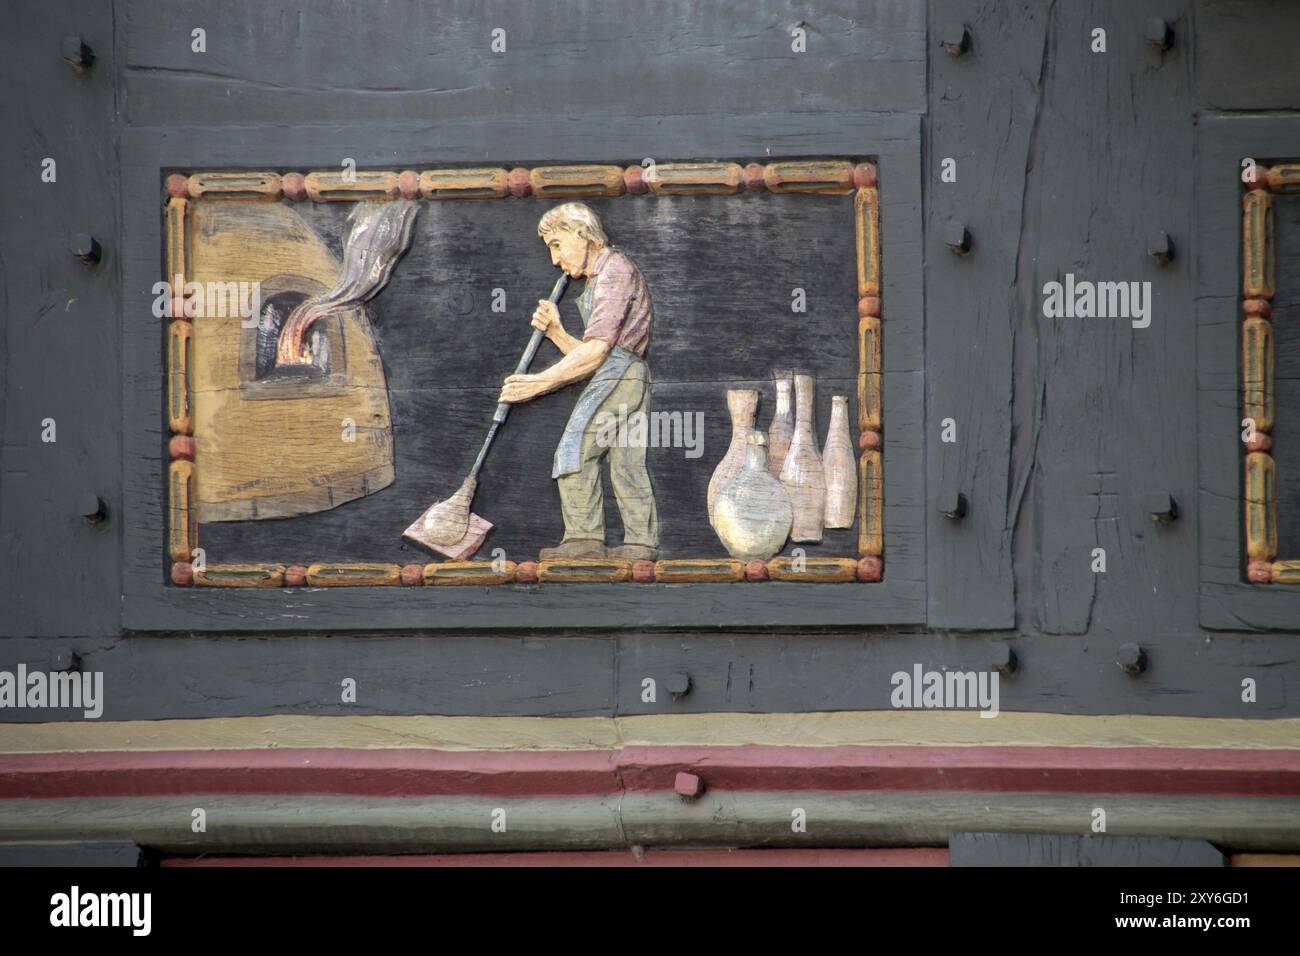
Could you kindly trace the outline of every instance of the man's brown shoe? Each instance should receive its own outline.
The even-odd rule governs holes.
[[[552,560],[573,560],[577,559],[594,560],[606,558],[606,550],[603,542],[592,539],[573,539],[562,543],[555,547],[542,549],[539,553],[539,560],[543,561]]]
[[[657,549],[645,545],[633,544],[627,544],[609,549],[607,556],[612,559],[621,560],[644,560],[655,561],[657,556]]]

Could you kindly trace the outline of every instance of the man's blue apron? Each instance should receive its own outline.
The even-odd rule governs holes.
[[[633,353],[614,345],[579,397],[566,426],[554,456],[552,478],[558,478],[581,470],[583,438],[587,428],[599,408],[609,396],[631,365],[644,361]],[[585,331],[590,323],[596,278],[588,282],[577,302]]]

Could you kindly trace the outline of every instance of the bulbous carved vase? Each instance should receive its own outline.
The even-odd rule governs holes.
[[[733,478],[718,492],[714,502],[713,525],[715,531],[731,556],[741,560],[767,560],[782,549],[791,531],[793,512],[785,487],[768,470],[766,437],[760,430],[749,433],[743,465]]]

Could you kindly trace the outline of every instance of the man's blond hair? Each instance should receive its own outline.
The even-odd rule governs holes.
[[[569,202],[550,209],[541,218],[538,225],[538,235],[545,240],[554,232],[561,229],[571,231],[588,240],[603,246],[609,246],[609,241],[595,212],[586,204],[579,202]]]

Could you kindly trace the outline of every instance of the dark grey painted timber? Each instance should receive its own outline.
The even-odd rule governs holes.
[[[1017,319],[1032,304],[1033,276],[1021,277],[1023,210],[1037,123],[1029,121],[1040,102],[1039,77],[1047,17],[1040,5],[1017,8],[971,2],[931,3],[931,49],[935,49],[944,23],[964,23],[976,38],[970,54],[955,58],[939,52],[930,58],[932,99],[923,176],[928,197],[926,253],[927,495],[928,575],[928,621],[933,627],[1002,629],[1015,627],[1012,536],[1023,489],[1011,469],[1012,411],[1017,381],[1013,374],[1019,336],[1030,334]],[[972,234],[972,253],[961,258],[943,244],[943,227],[949,219],[962,222]],[[963,494],[968,501],[966,516],[957,522],[939,512],[940,494]],[[942,165],[948,157],[956,161],[956,183],[942,181]],[[941,441],[942,422],[952,418],[956,442]]]
[[[1224,854],[1206,841],[1155,837],[1116,837],[1100,835],[999,833],[953,833],[949,840],[949,865],[955,867],[1021,866],[1040,867],[1220,867],[1226,864]]]
[[[1197,218],[1201,226],[1197,251],[1197,287],[1196,310],[1199,435],[1200,623],[1204,628],[1229,630],[1260,629],[1294,630],[1300,623],[1300,588],[1250,584],[1244,578],[1245,554],[1243,524],[1240,367],[1241,287],[1241,159],[1248,156],[1265,161],[1300,157],[1300,126],[1293,117],[1233,116],[1202,116],[1197,126]],[[1277,273],[1278,287],[1300,286],[1300,276]],[[1278,406],[1277,418],[1300,415],[1300,407]],[[1300,196],[1277,196],[1278,204],[1294,203]],[[1284,541],[1282,547],[1300,548],[1300,542]],[[1279,509],[1293,503],[1283,499]]]
[[[1055,4],[1043,52],[1038,132],[1029,162],[1034,172],[1022,240],[1031,251],[1028,305],[1037,352],[1033,388],[1027,390],[1038,435],[1027,452],[1034,471],[1028,487],[1035,518],[1034,616],[1046,633],[1084,634],[1096,623],[1113,632],[1147,623],[1160,630],[1193,630],[1196,572],[1183,558],[1197,547],[1195,521],[1182,520],[1157,528],[1141,505],[1145,494],[1163,492],[1185,501],[1192,495],[1195,451],[1195,396],[1188,373],[1195,363],[1195,341],[1189,333],[1191,256],[1183,254],[1161,268],[1147,253],[1149,233],[1160,229],[1194,247],[1199,237],[1192,232],[1193,166],[1162,157],[1189,156],[1192,146],[1191,55],[1185,44],[1160,55],[1146,45],[1140,23],[1118,18],[1115,3]],[[1150,282],[1150,327],[1136,329],[1127,318],[1045,318],[1042,286],[1067,274],[1086,281]],[[1187,4],[1165,3],[1161,15],[1178,26],[1187,24]],[[1088,42],[1093,26],[1107,27],[1107,53],[1093,53]],[[1098,547],[1106,553],[1106,573],[1094,573],[1092,555]],[[1152,599],[1164,596],[1159,615],[1149,614]]]
[[[402,4],[377,20],[340,1],[302,11],[281,3],[81,4],[60,0],[0,4],[0,37],[12,82],[0,108],[15,145],[1,153],[0,246],[5,314],[0,381],[0,636],[0,666],[48,660],[69,645],[106,672],[109,719],[338,711],[335,673],[361,672],[362,704],[379,713],[639,713],[639,676],[690,670],[695,689],[666,708],[784,710],[877,706],[880,675],[910,663],[973,668],[991,640],[1013,640],[1022,668],[1001,686],[1004,709],[1280,717],[1298,714],[1300,592],[1241,582],[1237,247],[1239,216],[1229,170],[1242,155],[1297,146],[1276,138],[1295,116],[1215,116],[1212,110],[1294,110],[1297,78],[1286,49],[1295,6],[1280,0],[1162,0],[1159,11],[1120,0],[1083,4],[849,3],[675,6],[662,18],[629,15],[623,4],[437,4],[435,21]],[[164,165],[363,163],[390,168],[446,162],[659,157],[807,156],[816,142],[849,156],[897,151],[910,187],[882,161],[887,283],[902,282],[916,303],[901,315],[892,285],[885,296],[887,453],[914,456],[909,481],[887,460],[888,585],[903,571],[907,595],[870,588],[865,614],[906,626],[792,630],[827,619],[825,603],[798,585],[763,585],[738,591],[780,631],[757,634],[718,609],[715,587],[670,593],[681,632],[644,631],[643,592],[571,586],[562,609],[540,592],[476,612],[488,594],[449,588],[434,611],[413,591],[319,591],[239,597],[217,590],[186,592],[192,610],[158,606],[127,622],[159,636],[122,635],[121,594],[162,585],[161,538],[135,543],[123,567],[121,462],[150,461],[125,487],[131,513],[160,509],[160,368],[161,324],[142,320],[140,284],[123,284],[123,254],[133,255],[151,284],[157,270],[159,171]],[[1156,282],[1161,308],[1144,332],[1044,323],[1037,289],[1056,273],[1088,269]],[[1153,530],[1130,512],[1151,478],[1190,499],[1176,528]],[[952,529],[930,515],[936,480],[951,475],[972,485],[969,525]],[[85,485],[108,490],[109,522],[95,529],[67,516],[62,496]],[[935,444],[942,405],[961,404],[975,443],[946,451]],[[1011,531],[1016,627],[984,637],[948,633],[1005,621],[1007,551],[996,517]],[[970,59],[951,60],[933,44],[940,22],[956,17],[972,26]],[[104,261],[89,270],[65,253],[62,231],[103,232]],[[960,214],[976,241],[971,257],[956,260],[933,233],[948,216]],[[96,65],[78,76],[58,57],[61,36],[77,31],[96,49]],[[1110,576],[1098,582],[1077,563],[1080,532],[1108,547]],[[1131,639],[1150,648],[1148,672],[1130,679],[1112,664],[1115,646]],[[1151,226],[1169,230],[1180,256],[1158,272],[1143,257]],[[1175,23],[1175,49],[1156,59],[1140,41],[1153,14]],[[478,33],[496,18],[508,29],[509,58],[490,60]],[[810,60],[790,57],[787,26],[799,17],[809,24]],[[116,145],[121,136],[154,159],[122,177]],[[120,345],[114,312],[130,300],[138,339]],[[60,445],[38,444],[44,408],[57,411]],[[61,157],[59,187],[38,183],[42,156]],[[1086,53],[1089,24],[1107,28],[1110,53]],[[959,158],[958,184],[939,184],[937,159]],[[189,30],[208,29],[209,54],[189,53]],[[1242,677],[1259,680],[1259,704],[1240,702]],[[528,630],[566,621],[578,626],[541,637]],[[926,317],[931,334],[898,337]],[[251,626],[275,638],[238,637]]]
[[[534,627],[700,626],[703,600],[717,626],[825,626],[859,624],[920,623],[924,620],[924,555],[919,491],[924,485],[919,437],[923,430],[920,261],[919,121],[912,115],[858,114],[829,127],[812,117],[782,119],[789,141],[773,147],[762,132],[775,117],[734,115],[703,130],[692,116],[661,116],[652,129],[622,117],[605,117],[600,145],[589,145],[541,118],[502,118],[485,131],[480,124],[449,123],[420,127],[338,127],[250,128],[233,137],[227,129],[129,129],[122,138],[125,233],[133,237],[123,270],[125,488],[124,625],[129,630],[357,628],[505,628],[525,618]],[[158,491],[165,464],[160,412],[163,377],[160,324],[149,312],[152,285],[158,280],[159,191],[164,168],[329,168],[340,148],[362,168],[470,161],[483,154],[494,157],[544,156],[548,161],[628,162],[628,157],[653,154],[722,156],[839,155],[876,157],[882,183],[891,183],[882,207],[884,299],[893,311],[884,333],[884,402],[892,411],[884,439],[886,580],[872,585],[764,584],[765,591],[738,585],[578,585],[476,589],[293,589],[269,591],[174,588],[163,579],[164,500]],[[418,500],[434,500],[454,487],[446,480],[441,491],[431,485]]]
[[[893,674],[923,670],[989,671],[1002,644],[1009,643],[1017,658],[1017,672],[998,681],[1000,711],[1226,717],[1264,720],[1300,716],[1300,671],[1268,635],[1224,636],[1189,644],[1182,636],[1143,638],[1149,666],[1141,676],[1129,676],[1115,663],[1119,637],[1083,637],[1067,643],[1052,635],[971,637],[954,634],[853,632],[718,633],[698,630],[612,634],[608,630],[541,634],[513,633],[486,637],[470,633],[252,637],[167,635],[130,637],[111,642],[26,640],[0,641],[0,670],[52,670],[54,654],[77,651],[83,671],[103,673],[104,720],[176,719],[260,715],[441,714],[445,715],[588,716],[725,712],[757,713],[892,710]],[[6,709],[0,713],[5,722],[80,721],[81,711]],[[689,693],[674,699],[664,687],[669,675],[685,672],[692,679]],[[341,681],[356,679],[357,703],[341,702]],[[641,700],[646,677],[657,682],[656,702]],[[1242,701],[1244,679],[1255,681],[1256,701]],[[990,744],[998,740],[998,719],[987,719]]]
[[[7,188],[0,190],[0,306],[4,311],[0,332],[0,634],[110,636],[119,632],[120,508],[120,334],[115,317],[122,252],[119,235],[113,10],[108,4],[4,4],[0,16],[7,93],[0,100],[0,123],[7,132],[0,167]],[[96,55],[92,67],[79,74],[60,56],[62,38],[79,32]],[[101,261],[90,266],[68,253],[73,232],[91,233],[101,244]],[[77,515],[77,496],[85,491],[105,501],[111,519],[96,527]],[[56,161],[57,182],[41,182],[44,158]],[[54,419],[57,442],[42,441],[43,420]]]
[[[1296,36],[1300,34],[1300,6],[1288,2],[1243,3],[1232,0],[1196,0],[1194,7],[1194,36],[1190,38],[1185,33],[1190,24],[1185,24],[1176,42],[1195,48],[1198,102],[1205,108],[1221,110],[1294,110],[1300,103],[1300,75],[1289,66]]]
[[[807,6],[729,0],[703,5],[680,0],[647,8],[589,0],[557,0],[552,3],[400,0],[384,4],[381,12],[344,0],[328,0],[303,8],[254,0],[188,0],[169,4],[165,16],[148,0],[117,3],[118,31],[123,43],[125,120],[131,126],[278,125],[286,122],[392,123],[467,120],[484,128],[505,115],[566,115],[561,125],[579,130],[579,112],[593,109],[644,116],[649,128],[665,113],[744,115],[759,105],[775,114],[856,110],[922,112],[925,108],[925,9],[922,3],[825,0]],[[209,50],[204,56],[191,53],[189,31],[206,23]],[[800,25],[807,32],[805,53],[793,52],[791,29]],[[491,52],[494,28],[505,29],[506,53]],[[787,130],[767,127],[774,144],[788,138]]]
[[[32,843],[0,844],[0,868],[17,867],[137,868],[146,865],[146,855],[142,848],[132,843]]]

